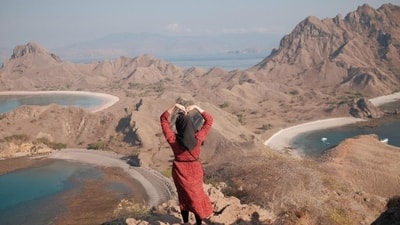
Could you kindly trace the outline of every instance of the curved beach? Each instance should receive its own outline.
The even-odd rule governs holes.
[[[171,190],[172,185],[170,183],[166,178],[162,178],[153,171],[149,169],[144,173],[143,168],[137,167],[132,167],[125,161],[121,159],[125,156],[112,152],[98,151],[94,150],[78,149],[64,149],[51,153],[47,158],[68,160],[95,165],[103,167],[117,167],[121,168],[134,179],[141,183],[148,196],[148,205],[153,206],[172,198],[174,190]]]
[[[119,99],[119,98],[115,96],[103,93],[96,92],[78,91],[3,91],[5,92],[0,92],[0,96],[3,95],[11,96],[12,95],[36,95],[51,94],[55,95],[60,94],[77,95],[82,96],[86,96],[95,97],[103,100],[103,104],[100,105],[92,108],[89,110],[93,112],[98,112],[103,110],[113,105],[120,100]]]
[[[312,131],[342,126],[362,121],[364,121],[363,119],[351,117],[340,117],[338,118],[334,118],[314,121],[286,128],[279,131],[272,135],[269,139],[264,142],[264,145],[268,146],[275,150],[282,150],[286,148],[290,148],[292,140],[298,135],[302,133]],[[394,93],[394,94],[382,96],[370,99],[371,103],[376,106],[380,106],[384,104],[400,100],[400,92]]]
[[[123,169],[127,174],[140,183],[145,191],[148,198],[147,202],[149,205],[153,206],[170,199],[174,197],[174,190],[172,185],[169,180],[150,168],[132,167],[125,161],[121,158],[125,156],[112,152],[98,151],[82,149],[63,149],[59,151],[55,151],[48,156],[48,158],[57,159],[68,160],[95,165],[95,166],[108,167],[118,167]],[[52,95],[63,94],[85,96],[95,97],[100,99],[104,102],[101,105],[88,109],[93,112],[98,112],[110,107],[120,100],[115,96],[107,94],[95,92],[75,91],[6,91],[4,92],[0,92],[0,96],[25,95],[45,95],[50,94]]]

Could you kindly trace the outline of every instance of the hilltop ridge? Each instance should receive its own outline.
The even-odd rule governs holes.
[[[343,18],[339,15],[334,18],[320,20],[313,16],[308,17],[298,24],[291,33],[282,38],[279,48],[274,50],[268,57],[254,67],[253,71],[266,71],[274,82],[280,82],[284,80],[294,86],[317,89],[324,89],[324,92],[331,95],[340,92],[352,91],[361,93],[367,96],[375,96],[399,91],[400,56],[399,52],[400,34],[400,19],[399,15],[400,7],[392,4],[382,5],[379,9],[375,9],[366,4],[349,13]]]

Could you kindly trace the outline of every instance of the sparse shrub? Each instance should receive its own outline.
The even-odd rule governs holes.
[[[246,123],[246,119],[244,115],[240,113],[235,115],[237,116],[240,123],[240,124],[245,125]]]
[[[101,141],[100,141],[93,143],[89,143],[87,149],[100,150],[104,150],[106,148],[106,144],[103,142]]]
[[[342,209],[334,209],[329,212],[329,219],[336,224],[341,225],[354,225],[354,224],[350,216]]]
[[[55,150],[59,150],[67,147],[68,146],[64,143],[58,143],[50,142],[48,146],[49,147]]]
[[[165,85],[164,87],[163,83],[158,83],[160,84],[156,85],[155,90],[157,93],[160,93],[164,91],[165,89]]]
[[[38,143],[42,143],[46,145],[47,145],[51,142],[45,137],[40,137],[42,138],[37,138],[36,141]]]
[[[29,140],[29,137],[27,135],[23,134],[18,134],[14,135],[8,136],[4,138],[7,142],[25,142]]]
[[[267,130],[272,128],[272,125],[270,124],[263,124],[261,128],[263,130]]]
[[[117,208],[113,211],[113,216],[120,219],[133,218],[142,220],[145,219],[150,216],[151,212],[151,208],[148,206],[144,204],[134,203],[128,200],[124,199],[118,204]]]
[[[300,93],[296,90],[293,90],[289,92],[291,93],[289,94],[293,95],[297,95]]]
[[[334,177],[328,176],[324,176],[322,180],[325,187],[330,188],[328,189],[340,191],[346,193],[350,192],[349,191],[348,187],[344,185],[345,184],[338,182]]]
[[[225,108],[229,107],[229,103],[227,102],[225,102],[219,105],[220,108]]]
[[[51,148],[55,150],[59,150],[67,147],[68,146],[64,143],[58,143],[49,141],[47,138],[43,137],[36,139],[36,143],[41,143],[46,145]]]
[[[172,177],[172,167],[168,167],[166,170],[162,171],[162,173],[164,176],[169,178]]]
[[[224,195],[225,196],[233,196],[240,199],[248,196],[248,192],[242,189],[244,188],[240,187],[237,187],[237,185],[234,185],[230,184],[223,188],[221,191]]]
[[[127,85],[129,85],[128,89],[136,89],[141,87],[139,86],[143,86],[141,84],[137,83],[131,83],[131,82]]]

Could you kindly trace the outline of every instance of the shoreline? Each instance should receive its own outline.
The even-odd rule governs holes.
[[[149,168],[135,167],[130,166],[127,162],[121,159],[126,156],[111,152],[100,151],[81,149],[63,149],[58,151],[54,151],[48,155],[42,158],[54,159],[69,160],[77,162],[90,164],[101,167],[117,167],[122,169],[129,176],[141,184],[145,193],[143,193],[145,198],[150,206],[155,206],[158,204],[171,199],[175,197],[175,191],[167,178],[155,171]],[[120,100],[115,96],[103,93],[82,91],[1,91],[0,96],[23,95],[31,95],[62,94],[86,96],[100,98],[104,103],[88,110],[95,113],[110,107]]]
[[[36,95],[57,94],[61,94],[76,95],[94,97],[101,99],[104,102],[100,105],[89,109],[88,110],[95,113],[101,111],[110,107],[119,101],[119,97],[108,94],[98,92],[80,91],[0,91],[0,96],[9,95]]]
[[[77,162],[84,163],[102,167],[116,167],[121,168],[125,172],[131,177],[140,183],[145,191],[148,199],[147,203],[151,206],[155,206],[158,204],[171,199],[174,195],[174,191],[169,188],[172,187],[167,180],[167,178],[161,178],[159,174],[158,176],[155,171],[139,167],[132,167],[125,161],[121,159],[125,156],[114,152],[109,152],[93,150],[79,149],[63,149],[58,151],[55,151],[46,157],[50,159],[57,159],[68,160]],[[163,179],[163,182],[160,182],[160,179]],[[149,171],[143,171],[143,169],[147,170]]]
[[[287,148],[291,148],[291,141],[298,135],[302,133],[343,126],[346,125],[352,124],[366,120],[358,118],[350,117],[337,117],[339,118],[334,118],[318,120],[297,125],[282,129],[272,135],[270,138],[263,142],[263,144],[275,150],[281,151]],[[396,93],[382,96],[370,99],[369,100],[374,106],[378,107],[385,104],[400,100],[400,92]]]

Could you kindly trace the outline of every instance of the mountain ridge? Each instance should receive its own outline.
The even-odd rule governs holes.
[[[297,25],[291,33],[283,37],[278,49],[274,49],[270,56],[252,68],[253,71],[265,71],[277,81],[277,78],[284,79],[291,84],[314,88],[326,86],[334,86],[328,91],[346,91],[352,89],[370,96],[386,94],[398,91],[400,67],[400,57],[399,52],[400,35],[398,27],[400,26],[400,7],[392,4],[385,4],[376,10],[365,4],[347,15],[344,19],[340,16],[330,19],[320,20],[314,17],[308,17]],[[386,80],[380,78],[384,76]]]

